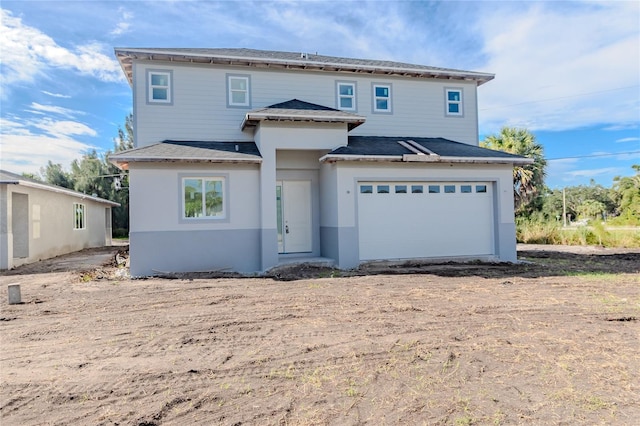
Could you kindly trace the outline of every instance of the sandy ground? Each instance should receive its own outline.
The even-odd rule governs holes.
[[[352,272],[302,266],[278,271],[270,278],[188,277],[173,279],[128,280],[116,265],[114,248],[96,249],[0,273],[0,420],[1,425],[241,425],[574,424],[638,425],[640,408],[640,252],[630,250],[519,246],[522,264],[436,264],[374,265]],[[23,304],[7,305],[7,285],[20,282]]]

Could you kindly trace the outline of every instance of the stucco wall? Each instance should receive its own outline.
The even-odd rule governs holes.
[[[103,246],[111,243],[111,236],[107,235],[106,216],[111,214],[111,208],[107,205],[84,198],[21,185],[2,185],[2,223],[0,227],[0,242],[2,250],[0,267],[5,269],[79,250],[89,247]],[[74,229],[73,203],[85,204],[85,229]],[[13,203],[14,198],[13,194],[17,194],[16,200],[27,196],[28,209],[14,208]],[[14,233],[22,222],[26,222],[28,238]],[[25,251],[21,249],[14,253],[14,243],[21,247],[25,241],[28,246]],[[19,212],[20,217],[14,217],[14,212]]]
[[[260,187],[258,165],[224,164],[181,164],[179,169],[174,165],[158,163],[131,164],[129,179],[130,183],[130,240],[131,274],[135,276],[153,275],[160,272],[230,270],[249,272],[260,270],[260,256],[261,226],[259,195]],[[182,219],[182,178],[187,176],[224,177],[226,184],[225,189],[226,217],[221,219]]]
[[[502,261],[516,261],[515,227],[513,210],[512,173],[510,165],[438,164],[408,164],[352,162],[338,162],[331,164],[322,164],[320,174],[321,190],[320,199],[322,204],[320,217],[321,235],[323,239],[323,254],[338,259],[340,267],[354,267],[359,263],[358,248],[358,225],[357,182],[362,181],[386,180],[391,181],[409,180],[436,181],[480,181],[493,183],[495,190],[494,223],[496,247],[496,256]],[[457,228],[451,225],[452,238],[462,238],[455,234]]]

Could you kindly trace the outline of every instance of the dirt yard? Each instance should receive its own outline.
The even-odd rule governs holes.
[[[30,265],[0,274],[0,424],[7,425],[347,425],[596,424],[639,425],[640,410],[640,251],[525,247],[518,253],[524,264],[439,264],[373,265],[358,271],[341,272],[325,268],[299,267],[276,270],[271,278],[248,278],[187,276],[171,279],[130,280],[113,264],[113,249],[97,250]],[[7,305],[7,284],[20,283],[23,304]],[[82,260],[101,253],[110,264],[100,267]]]

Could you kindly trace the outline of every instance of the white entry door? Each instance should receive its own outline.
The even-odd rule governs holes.
[[[312,246],[311,181],[279,181],[276,188],[277,204],[278,236],[278,243],[279,253],[291,253],[312,252]]]

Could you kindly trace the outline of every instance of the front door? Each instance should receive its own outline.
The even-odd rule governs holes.
[[[276,186],[277,206],[277,211],[278,245],[279,253],[300,253],[312,251],[312,243],[311,182],[309,181],[278,181]]]

